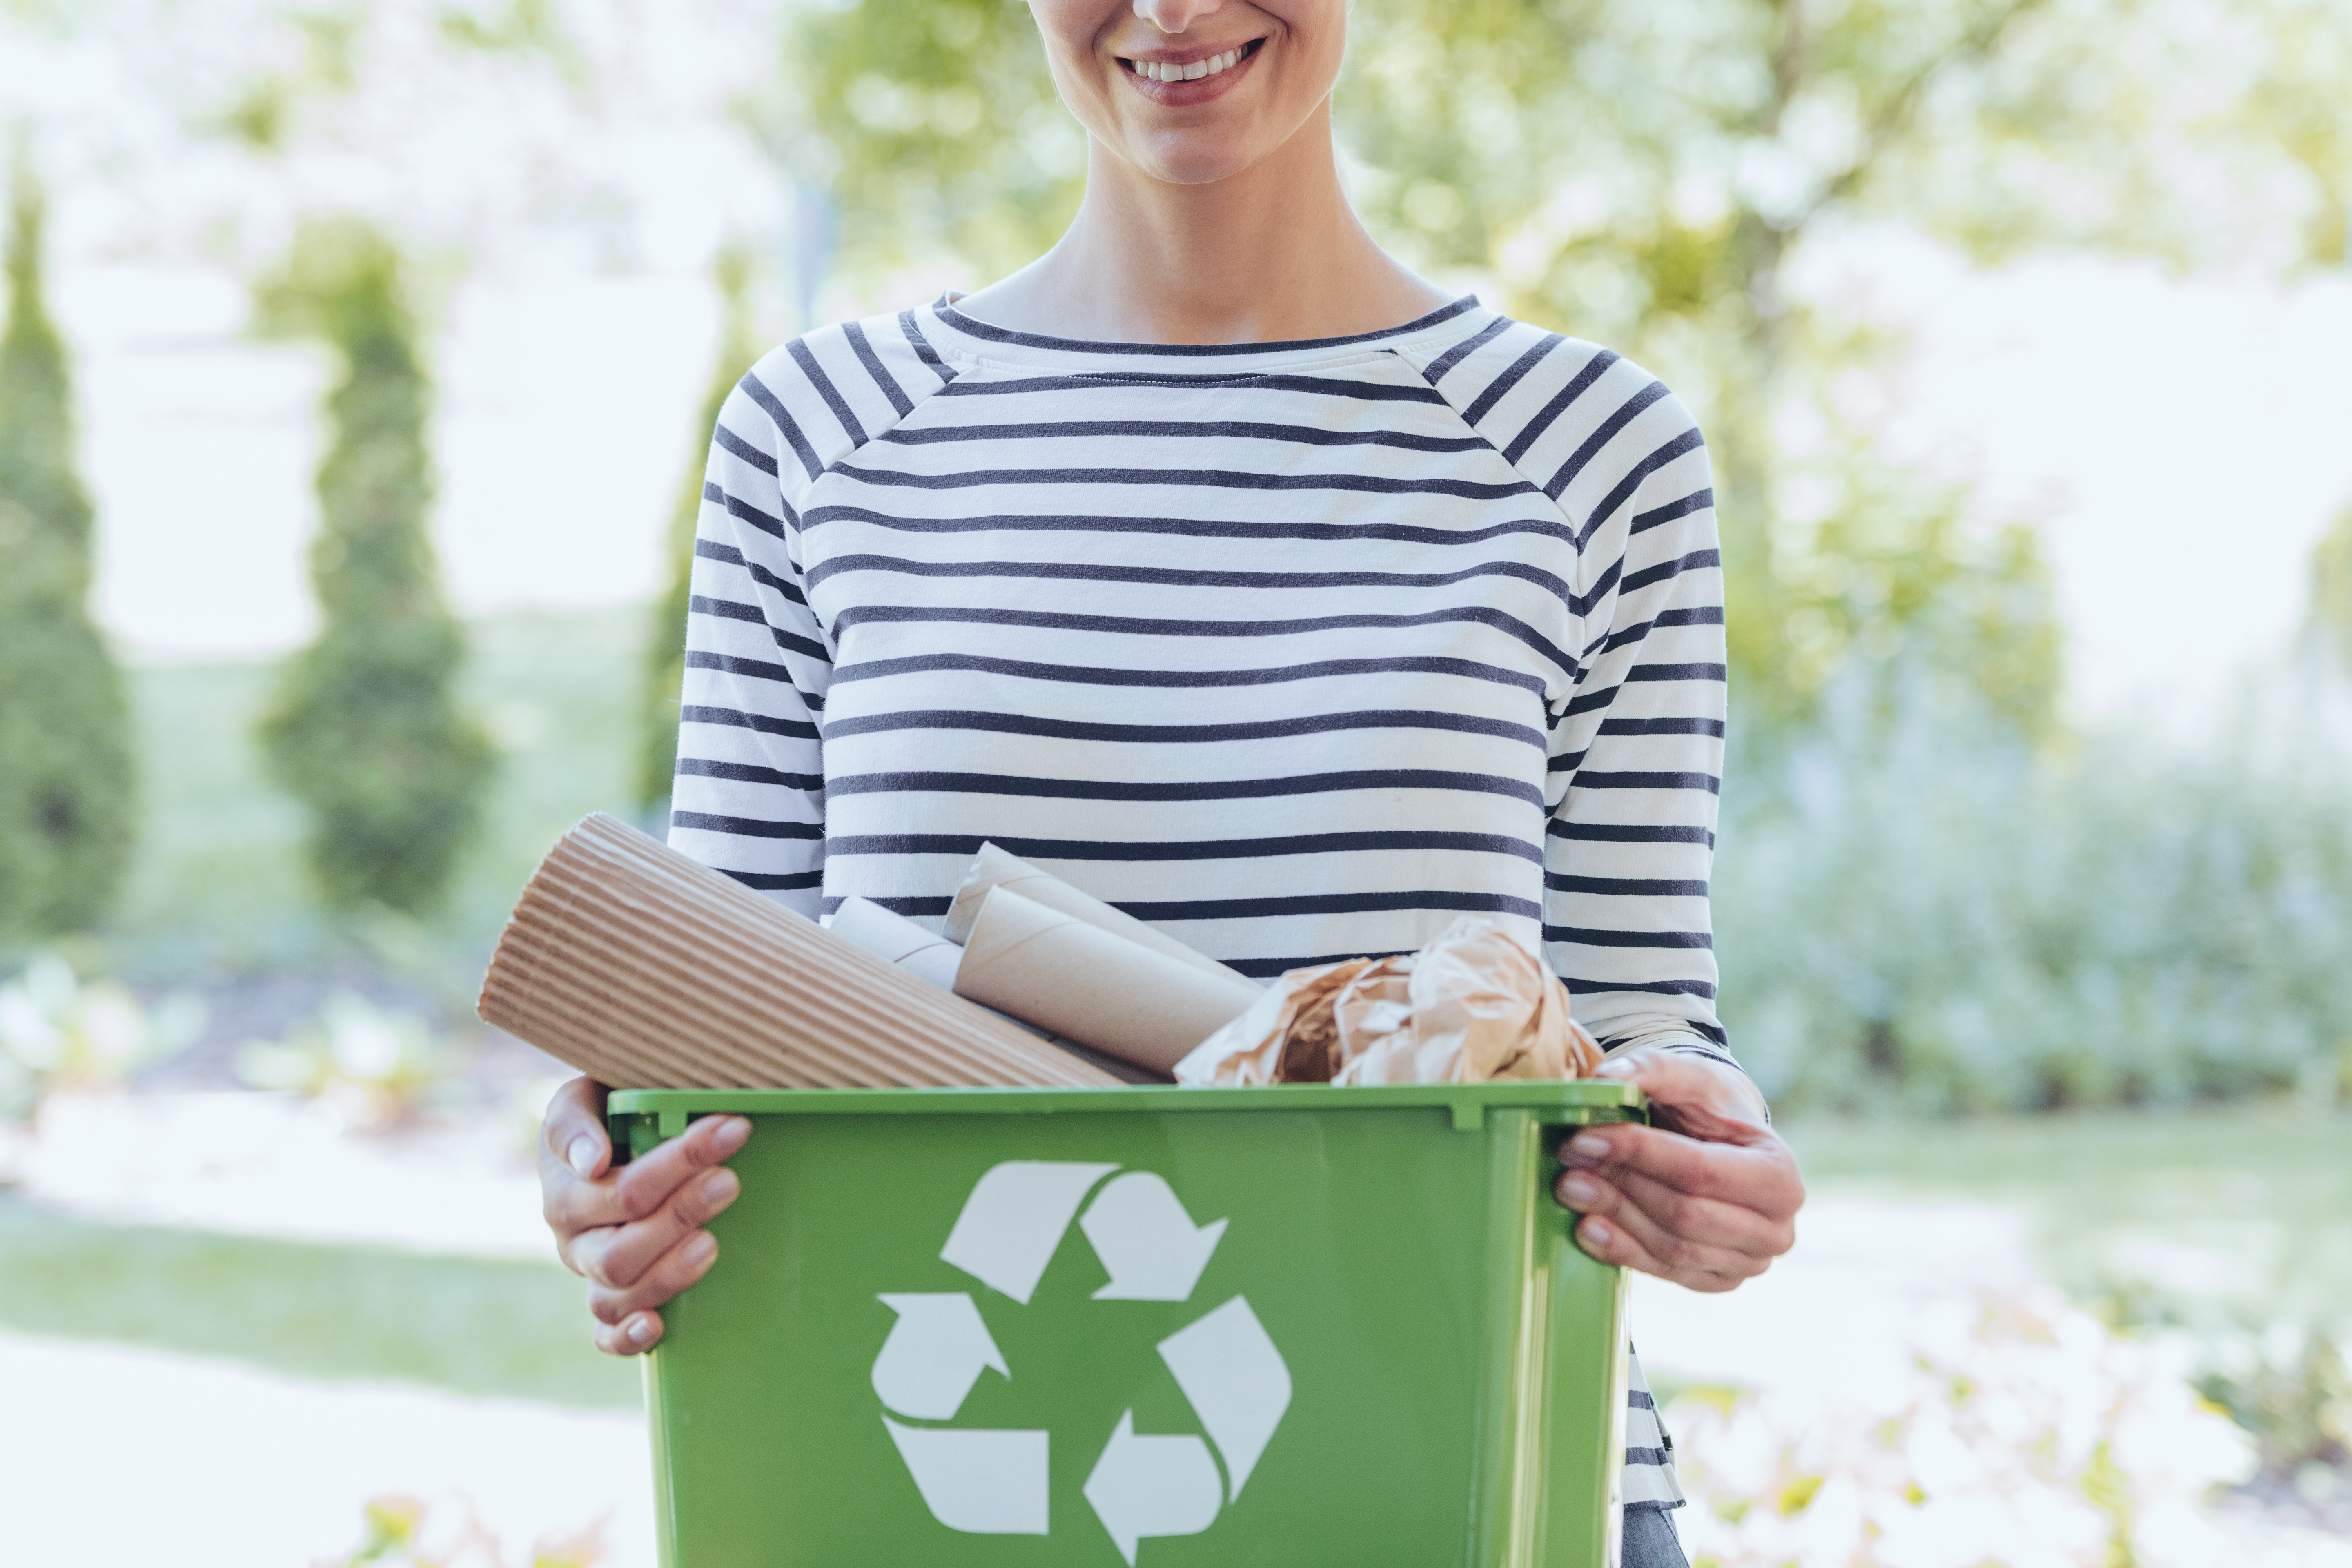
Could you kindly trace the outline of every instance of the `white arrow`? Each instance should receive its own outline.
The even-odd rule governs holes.
[[[1129,1565],[1135,1564],[1138,1541],[1146,1536],[1177,1536],[1201,1532],[1213,1523],[1221,1507],[1221,1484],[1215,1462],[1202,1440],[1194,1435],[1138,1436],[1132,1430],[1132,1410],[1125,1412],[1082,1489]]]
[[[1146,1172],[1131,1172],[1108,1183],[1088,1207],[1079,1225],[1110,1277],[1108,1284],[1094,1292],[1094,1300],[1187,1300],[1229,1223],[1225,1218],[1197,1227],[1163,1177]]]
[[[1045,1431],[907,1427],[883,1416],[884,1423],[932,1514],[941,1524],[962,1532],[1047,1534],[1049,1526],[1049,1434]]]
[[[1293,1384],[1285,1362],[1244,1298],[1237,1296],[1160,1342],[1157,1348],[1224,1460],[1234,1500],[1257,1462],[1290,1403]]]
[[[887,1407],[912,1417],[944,1420],[954,1416],[983,1369],[992,1368],[1009,1378],[1009,1367],[968,1293],[882,1294],[878,1299],[898,1315],[871,1372],[872,1385]]]
[[[1007,1162],[990,1168],[980,1179],[970,1194],[941,1252],[941,1259],[1026,1305],[1085,1194],[1104,1175],[1119,1168],[1116,1164],[1051,1162]]]

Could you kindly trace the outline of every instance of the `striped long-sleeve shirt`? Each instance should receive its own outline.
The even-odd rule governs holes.
[[[915,918],[941,916],[981,841],[991,839],[1250,974],[1419,947],[1465,910],[1493,913],[1541,941],[1585,1025],[1610,1048],[1649,1042],[1727,1060],[1706,903],[1726,713],[1722,588],[1706,448],[1686,409],[1650,374],[1607,350],[1515,321],[1465,299],[1397,330],[1345,339],[1218,346],[1093,343],[1003,331],[939,303],[810,333],[763,357],[727,402],[714,437],[697,547],[672,844],[809,915],[858,895]],[[1662,1434],[1638,1390],[1629,1439],[1628,1502],[1675,1500]]]

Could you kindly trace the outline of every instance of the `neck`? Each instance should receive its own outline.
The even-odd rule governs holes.
[[[1279,150],[1255,165],[1221,180],[1189,185],[1150,178],[1095,143],[1091,146],[1087,194],[1070,229],[1045,257],[963,302],[970,313],[998,325],[1058,336],[1113,341],[1210,344],[1347,336],[1401,325],[1444,302],[1447,296],[1393,262],[1367,235],[1344,195],[1336,169],[1327,101]]]

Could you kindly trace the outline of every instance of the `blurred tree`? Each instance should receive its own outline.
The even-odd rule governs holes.
[[[688,616],[697,526],[702,500],[709,432],[714,428],[726,398],[760,354],[751,293],[752,265],[749,251],[730,246],[717,257],[712,272],[723,303],[720,344],[698,428],[699,432],[669,522],[667,550],[670,575],[667,587],[654,607],[643,700],[642,730],[635,786],[639,803],[649,810],[668,798],[676,768],[679,703],[684,670],[683,637]]]
[[[125,685],[86,608],[93,570],[93,508],[72,466],[75,448],[69,376],[64,346],[46,310],[42,282],[43,195],[21,142],[15,161],[6,268],[9,295],[5,332],[0,332],[0,942],[88,928],[110,907],[129,863],[134,827],[134,776]]]
[[[347,909],[370,900],[415,913],[441,896],[477,819],[493,765],[488,741],[457,708],[454,687],[465,653],[461,631],[444,605],[426,523],[432,487],[425,436],[429,384],[416,356],[416,327],[403,295],[399,255],[373,227],[345,219],[304,224],[286,269],[257,290],[257,319],[265,332],[320,336],[339,352],[346,374],[326,401],[335,440],[316,478],[321,520],[310,559],[324,623],[319,638],[289,661],[260,734],[275,774],[310,807],[310,864],[330,904]]]

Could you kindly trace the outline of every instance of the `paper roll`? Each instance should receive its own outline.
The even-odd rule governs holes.
[[[854,897],[845,899],[824,927],[834,935],[942,989],[951,991],[962,950],[955,943],[912,921],[870,900]]]
[[[988,843],[983,843],[942,924],[943,934],[950,941],[967,945],[982,905],[993,889],[1005,886],[1033,902],[1213,974],[1237,979],[1255,987],[1256,983],[1144,922]]]
[[[478,1008],[482,1018],[614,1088],[764,1088],[1033,1086],[1105,1087],[1118,1080],[1000,1019],[893,966],[601,813],[585,818],[557,844],[528,883],[492,958]]]
[[[972,923],[956,980],[957,994],[1046,1029],[1055,1034],[1163,1075],[1216,1029],[1249,1008],[1262,992],[1245,978],[1212,963],[1204,970],[1024,897],[1007,883],[988,891]]]

